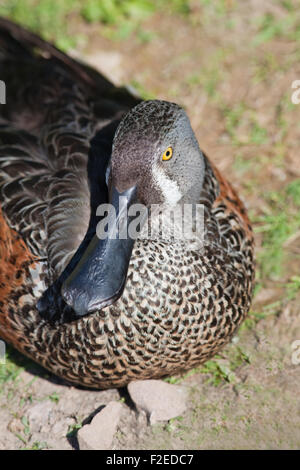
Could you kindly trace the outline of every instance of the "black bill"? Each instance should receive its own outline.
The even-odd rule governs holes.
[[[107,205],[107,214],[97,226],[97,232],[74,270],[64,282],[61,289],[61,294],[67,304],[74,309],[76,316],[80,317],[109,305],[116,301],[121,295],[125,285],[128,268],[135,239],[129,236],[128,229],[132,218],[128,214],[129,209],[136,201],[136,188],[132,187],[120,194],[113,186],[110,193],[110,205]],[[100,211],[106,207],[100,207]],[[104,232],[104,227],[108,228]],[[96,215],[105,215],[100,213]]]

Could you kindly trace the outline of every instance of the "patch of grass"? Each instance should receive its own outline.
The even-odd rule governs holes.
[[[208,360],[200,370],[201,373],[206,374],[210,376],[207,382],[215,386],[219,386],[221,384],[225,382],[231,383],[234,382],[235,377],[233,373],[228,366],[218,361],[219,356],[215,356],[213,360]]]
[[[262,276],[267,276],[273,278],[278,278],[282,271],[283,251],[283,243],[287,240],[288,236],[292,233],[291,224],[287,213],[278,211],[277,208],[259,218],[262,223],[255,231],[263,232],[263,249],[259,256],[260,265]]]
[[[254,71],[253,80],[254,84],[264,81],[270,81],[270,75],[280,69],[281,64],[279,63],[277,58],[275,54],[271,52],[267,52],[261,57],[253,57],[254,67]]]
[[[81,12],[84,18],[89,22],[100,22],[104,24],[114,24],[123,22],[127,19],[129,20],[133,19],[137,21],[143,19],[155,10],[153,3],[148,0],[122,0],[124,1],[116,0],[86,0],[81,8]]]
[[[249,182],[251,180],[251,176],[257,176],[261,170],[263,165],[266,163],[267,159],[264,155],[258,154],[252,156],[247,158],[241,153],[237,153],[234,158],[233,167],[236,173],[241,176],[247,173],[248,177]]]
[[[30,428],[28,418],[25,416],[24,415],[21,419],[21,421],[24,427],[24,431],[23,431],[26,436],[28,436],[30,433]]]
[[[300,276],[292,276],[286,285],[287,295],[287,299],[290,300],[294,300],[299,292],[300,292]]]
[[[218,84],[220,83],[221,77],[220,71],[218,67],[216,66],[212,66],[212,67],[202,71],[201,75],[200,84],[203,88],[206,93],[210,98],[215,97],[217,90]]]
[[[49,445],[44,441],[42,442],[38,441],[34,441],[30,447],[26,447],[21,450],[40,450],[49,449]]]
[[[23,407],[26,402],[33,403],[33,398],[32,394],[25,394],[27,395],[21,397],[19,404],[20,407]],[[29,387],[32,383],[33,381],[31,381],[29,385],[26,385],[25,389],[25,393]],[[36,379],[35,377],[34,381],[35,379]]]
[[[285,6],[286,11],[285,15],[278,17],[272,13],[268,12],[257,18],[257,17],[252,21],[257,25],[258,30],[253,40],[252,44],[256,47],[277,38],[283,38],[295,41],[299,40],[300,36],[300,19],[298,10],[292,3],[286,2],[281,6]]]
[[[266,195],[265,199],[268,204],[261,215],[256,218],[257,224],[254,231],[262,233],[263,237],[262,245],[262,249],[258,255],[259,267],[259,275],[258,279],[262,279],[269,278],[278,279],[282,273],[283,269],[283,264],[285,253],[285,249],[284,245],[293,234],[300,230],[300,200],[299,196],[300,190],[300,178],[289,184],[281,192],[271,192]]]
[[[268,138],[268,131],[260,125],[257,119],[255,110],[250,109],[244,102],[240,102],[232,106],[224,105],[220,106],[225,119],[225,129],[231,139],[232,144],[236,146],[251,145],[261,145],[266,143]],[[243,135],[241,132],[243,129]]]
[[[297,206],[298,207],[300,207],[300,179],[297,179],[292,182],[287,186],[286,191],[287,195],[290,196],[293,202],[293,204]]]
[[[80,4],[79,0],[16,0],[3,0],[0,5],[0,15],[6,16],[18,23],[43,36],[47,40],[55,43],[60,49],[67,50],[76,45],[76,38],[70,34],[68,30],[68,21],[71,16],[79,12]]]
[[[253,166],[253,162],[249,159],[245,159],[243,155],[241,154],[237,154],[234,159],[233,166],[234,170],[239,174],[242,175],[249,172]]]
[[[211,17],[217,16],[222,18],[232,11],[233,10],[235,6],[235,2],[233,2],[226,0],[213,0],[215,1],[207,0],[200,0],[199,3],[203,10],[204,14]]]
[[[250,311],[247,316],[247,317],[242,324],[239,331],[248,330],[250,330],[254,328],[260,320],[266,319],[268,317],[272,316],[277,315],[281,312],[282,308],[282,300],[278,300],[270,304],[264,305],[260,311],[256,311],[250,310]]]
[[[164,379],[167,382],[173,384],[178,384],[190,376],[197,374],[203,374],[208,375],[207,383],[211,384],[216,387],[225,383],[236,383],[236,377],[234,371],[243,364],[250,364],[250,357],[239,345],[231,344],[222,357],[218,355],[214,356],[214,358],[205,362],[202,366],[192,369],[181,376],[175,376]]]
[[[287,30],[289,30],[290,26],[293,24],[293,20],[291,16],[287,16],[283,19],[279,19],[271,13],[267,13],[255,20],[258,26],[258,31],[253,40],[253,45],[257,46],[264,43],[269,41],[277,37],[281,37],[285,35]]]
[[[140,28],[138,28],[137,32],[137,36],[141,43],[145,43],[145,44],[150,42],[158,35],[152,31],[147,30]]]
[[[83,19],[91,23],[100,23],[104,26],[101,31],[107,37],[118,40],[127,38],[132,32],[136,33],[138,38],[143,42],[149,42],[155,36],[153,32],[149,31],[143,29],[143,24],[150,16],[159,11],[176,14],[188,15],[191,11],[189,0],[157,0],[153,2],[149,0],[86,0],[80,10],[80,13]]]
[[[73,437],[77,434],[78,430],[82,427],[82,423],[81,422],[79,423],[75,423],[69,426],[68,433],[67,431],[66,437],[71,438],[69,437]]]
[[[236,348],[232,348],[230,358],[230,369],[233,371],[237,369],[239,367],[246,363],[249,364],[251,363],[250,356],[239,346],[234,347]]]
[[[277,4],[278,3],[288,11],[290,11],[288,12],[294,11],[294,7],[293,0],[277,0]]]
[[[148,42],[154,37],[153,33],[142,28],[143,22],[156,11],[163,10],[176,14],[189,14],[191,10],[188,0],[158,0],[154,2],[147,0],[87,0],[83,1],[75,0],[2,0],[0,4],[0,15],[7,17],[40,35],[45,39],[52,42],[61,49],[66,51],[76,46],[80,40],[85,40],[84,36],[71,34],[70,25],[73,21],[74,25],[83,22],[92,23],[101,25],[101,34],[114,39],[120,40],[129,36],[132,32],[136,33],[138,38],[143,42]]]
[[[5,362],[4,364],[0,364],[0,385],[2,385],[6,383],[11,381],[15,381],[18,377],[20,373],[25,368],[18,366],[14,360],[14,352],[12,349],[8,347],[6,351],[5,358]]]
[[[21,433],[16,433],[15,436],[26,446],[21,448],[23,449],[21,450],[40,450],[49,448],[49,446],[46,442],[34,441],[31,445],[30,442],[32,435],[32,431],[31,433],[29,422],[27,417],[25,416],[24,416],[21,418],[21,422],[23,426],[23,429]]]
[[[187,77],[186,82],[190,88],[194,88],[195,86],[203,88],[209,98],[212,98],[216,96],[217,88],[220,81],[220,72],[218,67],[214,66],[209,66],[206,68],[202,68],[201,73],[194,73]]]
[[[88,22],[94,23],[98,22],[109,27],[102,30],[102,33],[111,38],[122,39],[130,35],[133,31],[137,31],[140,27],[141,23],[155,11],[155,4],[147,0],[86,0],[80,11],[83,18]],[[143,39],[146,37],[142,35]]]
[[[258,22],[258,32],[255,37],[253,41],[253,45],[257,46],[258,45],[268,41],[278,36],[282,36],[282,24],[275,18],[273,14],[267,13],[259,18],[257,22]]]
[[[297,112],[297,106],[294,105],[291,100],[291,94],[287,91],[276,105],[276,121],[278,132],[279,132],[277,146],[284,146],[283,142],[286,135],[293,120],[295,121],[297,118],[296,114]]]
[[[56,393],[58,392],[56,392],[52,393],[50,396],[49,394],[49,399],[55,403],[57,404],[58,403],[60,398],[58,394]]]
[[[164,381],[165,381],[171,384],[178,384],[180,383],[187,378],[191,376],[200,372],[202,368],[198,367],[190,370],[186,373],[180,376],[171,376],[164,379]]]
[[[183,417],[181,416],[177,416],[179,417],[171,418],[165,426],[164,429],[169,433],[176,433],[176,437],[180,437],[180,434],[188,429],[187,428],[186,426],[183,426]]]
[[[21,419],[21,424],[22,422],[23,428],[22,433],[16,433],[15,435],[21,442],[27,446],[30,440],[31,436],[31,434],[29,422],[27,417],[25,416],[24,415]],[[23,448],[26,449],[27,449],[27,447]]]
[[[220,83],[224,76],[224,63],[226,58],[231,52],[231,48],[220,47],[213,52],[209,57],[207,63],[203,66],[199,72],[195,72],[190,75],[186,78],[186,82],[188,86],[192,88],[196,86],[203,88],[209,98],[215,101],[219,99],[218,87]]]
[[[253,121],[252,123],[250,137],[250,142],[257,145],[260,145],[265,143],[267,139],[267,131],[266,129],[261,127],[256,121]]]
[[[184,15],[188,15],[188,14],[192,13],[192,9],[190,3],[191,3],[190,0],[171,0],[171,4],[173,11]],[[164,1],[166,0],[162,0],[161,3],[168,3]]]
[[[9,345],[7,345],[4,364],[0,364],[0,394],[5,393],[8,400],[15,398],[15,387],[18,386],[20,373],[24,370],[27,370],[46,378],[48,375],[47,371],[39,365],[35,363],[30,359],[20,353]],[[32,383],[36,380],[36,375],[26,385],[24,389],[25,395],[21,398],[20,405],[21,407],[24,402],[32,400],[31,395],[27,393],[27,389],[29,389]]]
[[[81,9],[82,16],[89,22],[99,22],[112,25],[119,24],[126,22],[131,22],[136,24],[147,18],[158,9],[166,9],[172,13],[188,14],[191,12],[190,3],[188,0],[157,0],[153,2],[149,0],[86,0]]]
[[[246,110],[246,106],[242,101],[236,105],[232,106],[223,106],[223,112],[225,119],[225,127],[226,131],[232,139],[232,143],[236,145],[240,145],[240,142],[236,135],[237,129]]]
[[[239,383],[235,371],[242,366],[251,363],[251,358],[243,348],[236,343],[235,339],[238,340],[238,338],[234,338],[232,342],[224,351],[221,356],[217,355],[212,359],[207,361],[199,370],[199,372],[210,376],[206,382],[216,387],[228,383],[234,384]]]

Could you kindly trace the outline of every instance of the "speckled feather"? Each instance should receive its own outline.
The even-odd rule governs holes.
[[[71,308],[65,304],[59,292],[53,300],[53,309],[59,312],[59,320],[50,323],[40,318],[36,305],[41,294],[62,272],[91,226],[92,205],[106,201],[106,193],[100,191],[95,200],[90,197],[91,187],[88,170],[89,163],[105,168],[110,155],[113,135],[122,115],[137,103],[135,99],[117,90],[96,73],[73,61],[29,33],[0,20],[0,56],[1,76],[7,81],[12,75],[16,81],[16,60],[22,82],[17,96],[8,90],[8,103],[0,118],[0,258],[0,337],[56,374],[72,382],[95,388],[120,387],[135,379],[159,378],[191,368],[210,358],[231,339],[248,312],[251,300],[254,275],[252,230],[243,205],[230,185],[206,157],[202,190],[198,202],[205,207],[205,230],[203,247],[197,251],[182,241],[137,240],[132,252],[125,289],[121,297],[112,305],[78,320],[72,320]],[[89,152],[92,138],[100,152]],[[118,138],[130,128],[126,125],[119,130]],[[39,52],[33,53],[33,46],[38,46]]]

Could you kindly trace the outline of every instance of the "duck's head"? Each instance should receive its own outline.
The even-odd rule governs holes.
[[[125,116],[119,125],[114,137],[111,160],[106,174],[112,218],[108,217],[102,219],[102,225],[74,270],[62,286],[62,295],[67,303],[72,306],[77,316],[81,316],[112,304],[121,296],[125,285],[128,267],[135,239],[127,231],[124,237],[124,225],[119,223],[126,221],[126,226],[130,225],[133,215],[129,213],[134,203],[142,204],[146,209],[155,203],[165,207],[198,202],[204,179],[204,158],[194,134],[188,117],[183,109],[177,104],[156,100],[141,102]],[[104,215],[105,208],[99,208],[98,215]],[[101,228],[107,228],[104,237]],[[145,219],[144,215],[140,220],[142,224]],[[123,228],[122,235],[120,231],[121,224]]]
[[[118,192],[123,192],[135,186],[138,201],[147,206],[154,204],[173,205],[180,203],[197,201],[202,185],[204,173],[204,165],[203,156],[193,131],[188,117],[183,109],[176,104],[163,101],[156,100],[142,102],[127,114],[121,122],[115,134],[111,162],[111,182]]]

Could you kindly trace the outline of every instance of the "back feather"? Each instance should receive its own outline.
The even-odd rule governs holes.
[[[54,279],[60,274],[77,249],[94,220],[90,221],[91,211],[100,203],[106,201],[104,174],[110,155],[113,136],[117,125],[123,114],[139,101],[123,89],[117,88],[97,72],[66,55],[34,34],[0,17],[0,79],[6,83],[6,105],[0,105],[0,202],[9,226],[19,232],[32,253],[42,259],[48,259],[50,270]],[[97,188],[101,182],[94,180],[94,174],[103,174],[102,189]]]

